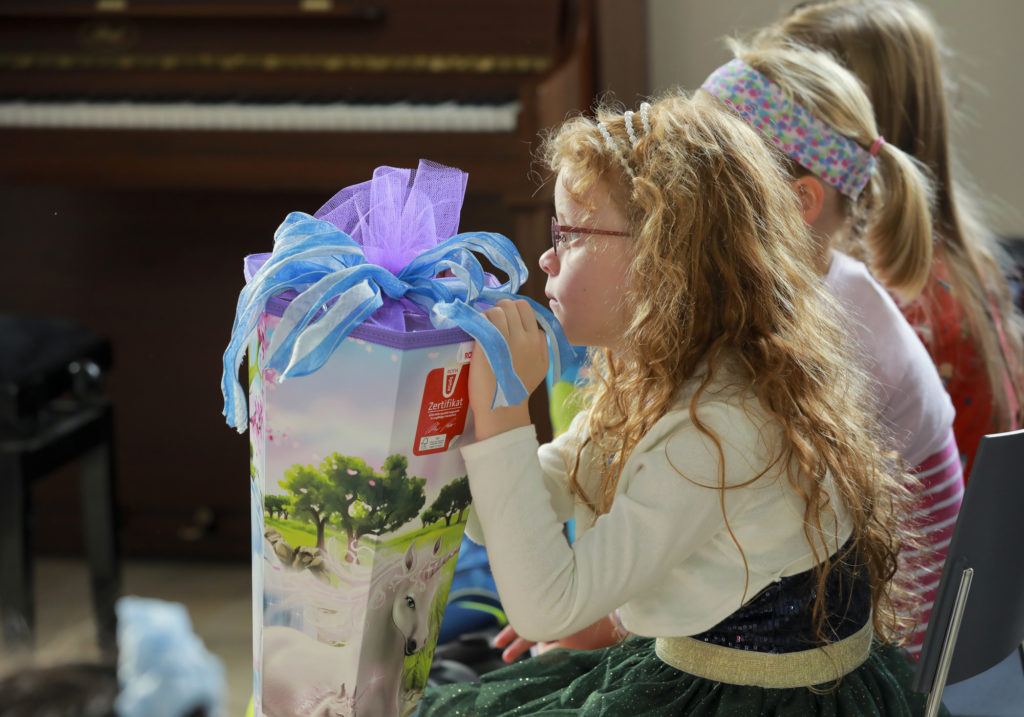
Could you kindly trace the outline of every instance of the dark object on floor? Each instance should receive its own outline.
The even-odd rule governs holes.
[[[435,663],[444,660],[455,662],[466,666],[478,675],[482,675],[507,665],[501,658],[502,650],[493,646],[493,640],[500,630],[497,626],[476,632],[466,633],[447,643],[437,646],[434,657]]]
[[[934,714],[943,691],[950,695],[950,704],[964,705],[966,712],[952,711],[955,716],[1020,715],[1024,701],[1024,666],[1018,658],[1024,638],[1024,526],[1020,516],[1024,500],[1024,481],[1020,481],[1024,455],[1024,429],[1013,432],[984,436],[979,446],[939,584],[914,683],[914,690],[930,693],[928,716]],[[999,669],[1000,691],[989,689],[986,685],[993,667]]]
[[[84,717],[116,717],[114,702],[118,693],[117,668],[112,664],[76,663],[49,667],[28,668],[0,678],[0,717],[45,717],[53,715]]]
[[[31,667],[9,674],[0,680],[0,717],[117,717],[114,705],[119,689],[117,670],[113,663],[72,663],[46,667]],[[179,717],[208,717],[206,709],[198,707]]]
[[[31,558],[31,482],[74,460],[79,462],[84,535],[101,652],[112,655],[116,644],[114,605],[121,589],[117,542],[112,404],[100,390],[99,379],[113,361],[110,341],[67,319],[0,316],[0,521],[0,602],[6,647],[29,646],[33,640],[34,604]]]
[[[427,682],[427,686],[465,682],[474,682],[479,679],[479,675],[464,664],[451,660],[439,660],[435,659],[432,664]]]

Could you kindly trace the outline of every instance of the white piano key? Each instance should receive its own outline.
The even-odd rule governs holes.
[[[518,102],[495,105],[462,105],[451,102],[433,105],[415,105],[407,103],[380,105],[354,105],[341,103],[320,105],[285,104],[275,105],[255,105],[239,103],[198,104],[194,103],[70,102],[55,103],[12,101],[0,103],[0,128],[50,128],[178,130],[327,131],[371,131],[394,132],[425,131],[450,132],[508,132],[514,130],[520,106]]]

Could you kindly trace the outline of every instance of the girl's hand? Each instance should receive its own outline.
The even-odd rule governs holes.
[[[537,322],[531,306],[524,300],[512,301],[505,299],[484,313],[488,320],[497,328],[508,344],[512,357],[514,369],[530,395],[544,379],[548,368],[548,352],[546,338]],[[496,383],[495,375],[481,347],[477,343],[470,363],[469,392],[470,405],[474,413],[477,439],[481,440],[517,427],[530,425],[527,400],[516,406],[491,409]]]
[[[506,648],[502,653],[502,660],[507,663],[511,663],[530,650],[531,647],[537,643],[519,637],[513,627],[510,624],[502,629],[494,639],[494,646],[498,648]]]
[[[611,617],[605,617],[578,632],[556,641],[535,643],[520,637],[510,625],[503,628],[494,639],[494,645],[499,648],[506,647],[502,654],[502,660],[511,663],[535,645],[537,654],[542,654],[550,650],[561,648],[580,650],[593,650],[611,646],[619,641],[620,635]]]

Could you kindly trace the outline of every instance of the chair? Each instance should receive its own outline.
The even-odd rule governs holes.
[[[99,377],[113,362],[110,342],[82,326],[63,319],[0,316],[0,610],[6,647],[28,647],[32,644],[35,618],[31,556],[31,482],[72,461],[78,460],[84,537],[101,652],[112,654],[116,644],[114,605],[120,590],[113,452],[113,416],[111,403],[99,390]]]
[[[925,715],[934,717],[945,692],[946,704],[956,716],[982,717],[1024,714],[1024,663],[1020,660],[1024,635],[1024,429],[1012,432],[985,436],[980,443],[943,570],[912,689],[930,694]]]

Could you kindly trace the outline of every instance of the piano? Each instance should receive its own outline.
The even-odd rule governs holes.
[[[544,0],[264,0],[255,2],[162,0],[8,0],[0,5],[0,130],[3,136],[0,183],[168,189],[182,187],[211,190],[309,191],[325,195],[364,178],[378,165],[408,166],[422,156],[469,171],[471,194],[499,196],[515,213],[527,260],[537,253],[543,230],[548,195],[535,195],[536,186],[527,176],[538,130],[559,122],[567,112],[588,107],[593,95],[593,10],[589,2]]]
[[[220,417],[219,369],[242,279],[242,256],[271,249],[273,230],[291,209],[311,212],[342,187],[368,179],[377,165],[412,166],[422,157],[466,170],[469,180],[461,230],[498,230],[514,239],[532,272],[526,293],[543,300],[543,278],[535,263],[550,241],[551,190],[530,169],[539,131],[591,105],[598,83],[597,37],[612,31],[643,62],[643,37],[622,35],[624,25],[644,26],[643,2],[627,10],[629,22],[597,22],[598,9],[614,3],[585,0],[70,0],[6,0],[0,4],[0,243],[0,304],[5,312],[58,314],[79,320],[114,339],[115,366],[107,380],[117,419],[124,545],[128,555],[243,558],[248,555],[248,488],[245,481],[246,447]],[[77,503],[61,497],[76,488],[60,476],[49,489],[41,484],[37,532],[44,550],[73,553],[77,548]],[[531,408],[544,436],[548,412],[542,395]]]

